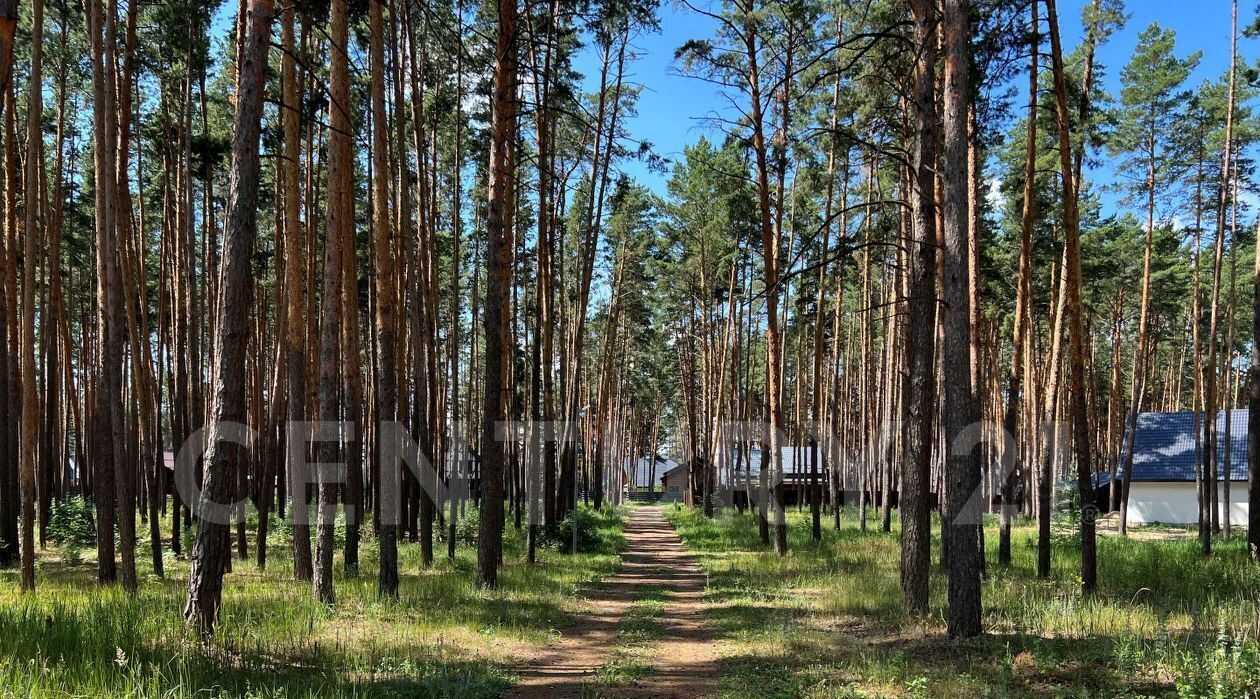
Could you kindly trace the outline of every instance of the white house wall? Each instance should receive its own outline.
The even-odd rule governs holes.
[[[1176,524],[1196,524],[1198,517],[1198,509],[1195,482],[1140,482],[1134,481],[1130,487],[1128,521],[1133,524],[1157,523]],[[1231,490],[1230,520],[1232,524],[1246,526],[1248,522],[1247,482],[1233,482]],[[1218,487],[1218,500],[1221,504],[1220,512],[1224,513],[1224,501],[1223,488]]]

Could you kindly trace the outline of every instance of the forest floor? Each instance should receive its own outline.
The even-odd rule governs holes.
[[[728,511],[710,521],[691,508],[669,507],[581,511],[582,553],[566,555],[567,535],[542,547],[536,565],[526,563],[523,532],[508,524],[498,589],[484,591],[473,584],[475,511],[461,520],[458,556],[423,567],[415,543],[400,546],[401,602],[382,601],[376,593],[376,541],[364,538],[358,575],[337,568],[337,604],[316,604],[307,583],[293,582],[287,530],[276,522],[267,570],[238,559],[226,581],[222,619],[213,642],[200,644],[181,623],[188,561],[167,555],[165,578],[154,576],[142,554],[140,591],[134,595],[97,583],[91,552],[47,550],[38,557],[36,594],[19,593],[16,569],[0,569],[0,697],[116,697],[295,699],[309,697],[427,697],[435,699],[648,699],[836,699],[851,697],[1260,697],[1260,567],[1248,561],[1244,540],[1217,541],[1213,557],[1203,558],[1194,541],[1149,541],[1106,536],[1099,540],[1099,591],[1088,597],[1079,593],[1079,549],[1066,512],[1056,521],[1052,579],[1035,577],[1035,526],[1015,527],[1010,566],[996,563],[996,521],[986,528],[989,556],[983,590],[985,638],[952,642],[944,638],[945,573],[934,568],[928,617],[907,617],[899,591],[899,532],[895,515],[889,532],[881,531],[878,512],[862,532],[853,509],[843,509],[841,529],[824,526],[821,542],[810,539],[809,512],[789,512],[789,553],[779,558],[759,543],[755,517]]]
[[[618,573],[589,591],[591,610],[573,616],[572,622],[559,630],[561,638],[536,655],[524,659],[516,672],[518,684],[504,694],[505,699],[655,698],[699,699],[715,692],[720,649],[714,631],[704,619],[707,576],[687,552],[673,527],[665,520],[658,507],[643,507],[633,510],[623,529],[627,544]]]
[[[143,537],[137,546],[141,585],[135,595],[97,583],[94,551],[71,552],[51,547],[37,557],[37,590],[33,595],[18,592],[16,568],[0,569],[0,697],[119,697],[177,699],[295,699],[311,697],[426,697],[436,699],[495,699],[515,683],[519,659],[537,656],[588,610],[591,591],[619,570],[626,510],[581,511],[582,553],[562,553],[568,541],[545,541],[534,566],[525,561],[524,534],[509,521],[505,531],[505,553],[496,590],[483,590],[474,585],[476,510],[471,508],[460,522],[457,558],[446,559],[444,542],[432,567],[421,566],[418,543],[400,543],[401,602],[382,600],[377,593],[377,543],[366,530],[360,549],[361,570],[347,575],[339,554],[336,561],[336,605],[317,604],[308,584],[293,581],[290,536],[281,521],[273,521],[269,564],[263,571],[251,560],[237,560],[225,580],[222,618],[211,643],[201,643],[183,626],[182,609],[187,587],[188,561],[167,553],[165,578],[154,576],[148,562],[148,541]]]
[[[1196,540],[1197,532],[1194,528],[1187,526],[1149,524],[1140,526],[1129,526],[1128,536],[1141,541],[1185,541]],[[1096,525],[1099,534],[1109,536],[1122,536],[1120,529],[1120,518],[1116,511],[1098,519]]]
[[[944,636],[945,570],[933,567],[930,615],[910,618],[904,611],[899,586],[899,531],[895,510],[890,533],[881,531],[878,510],[871,513],[866,532],[859,529],[855,508],[842,508],[842,528],[836,532],[825,515],[822,541],[811,540],[808,511],[789,511],[789,553],[779,558],[760,544],[755,517],[731,511],[709,521],[694,509],[671,507],[665,512],[707,574],[706,617],[728,650],[720,660],[715,699],[836,699],[852,697],[1150,697],[1211,698],[1260,696],[1260,567],[1248,561],[1244,540],[1217,541],[1213,557],[1201,557],[1194,542],[1099,538],[1099,592],[1084,597],[1079,590],[1080,547],[1074,534],[1055,535],[1051,580],[1036,578],[1036,526],[1026,522],[1015,528],[1012,539],[1013,561],[1008,567],[996,562],[997,520],[986,522],[987,573],[983,589],[985,637],[968,641],[950,641]],[[1072,515],[1064,513],[1054,530],[1064,530]],[[932,556],[939,558],[939,539],[933,541]]]

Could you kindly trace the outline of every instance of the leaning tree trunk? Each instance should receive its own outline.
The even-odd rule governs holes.
[[[1021,452],[1017,438],[1019,409],[1023,387],[1024,349],[1029,314],[1028,307],[1031,291],[1031,244],[1035,215],[1034,207],[1037,145],[1037,106],[1039,40],[1037,33],[1038,22],[1037,1],[1030,2],[1032,34],[1030,56],[1028,126],[1025,161],[1022,221],[1015,309],[1013,320],[1012,350],[1007,398],[1003,423],[1004,437],[1012,448],[1010,456],[1004,456],[1001,476],[1001,508],[999,542],[999,563],[1011,564],[1011,528],[1014,515],[1014,480],[1022,470],[1020,464]]]
[[[1084,324],[1081,297],[1080,221],[1071,142],[1071,127],[1064,65],[1058,27],[1056,0],[1046,0],[1058,128],[1058,142],[1061,167],[1065,239],[1066,315],[1070,337],[1070,394],[1069,398],[1081,515],[1080,526],[1082,557],[1081,570],[1082,590],[1091,594],[1097,587],[1096,514],[1092,484],[1093,474],[1091,440],[1086,389]]]
[[[220,605],[224,568],[231,554],[228,527],[231,508],[228,502],[235,490],[237,472],[247,464],[242,445],[229,441],[228,429],[245,422],[245,354],[250,334],[249,308],[252,289],[252,258],[256,233],[257,199],[259,179],[259,140],[273,5],[271,0],[249,0],[246,33],[240,50],[239,85],[233,126],[232,155],[228,197],[228,224],[224,235],[223,284],[223,303],[218,305],[218,339],[215,343],[214,367],[215,385],[201,497],[198,506],[198,528],[189,581],[189,593],[184,612],[186,622],[205,634],[212,632]]]

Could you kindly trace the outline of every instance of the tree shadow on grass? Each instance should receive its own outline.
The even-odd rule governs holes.
[[[790,626],[799,616],[796,610],[765,604],[746,604],[729,604],[711,607],[705,611],[705,618],[724,635],[739,638],[755,637]]]
[[[861,696],[895,694],[930,696],[995,696],[1041,698],[1069,696],[1161,696],[1171,688],[1124,670],[1114,661],[1116,638],[1095,638],[1087,641],[1012,635],[994,635],[971,641],[951,641],[939,633],[906,637],[895,635],[866,639],[848,634],[795,632],[771,653],[756,651],[727,658],[722,665],[723,699],[751,699],[755,697],[801,697],[824,686],[830,691],[824,696]]]
[[[585,554],[573,557],[542,551],[539,565],[530,566],[512,552],[519,548],[515,533],[508,534],[511,548],[496,591],[479,590],[471,581],[472,553],[462,547],[454,562],[441,558],[433,568],[420,569],[417,558],[404,569],[401,604],[377,597],[373,549],[366,541],[364,566],[358,575],[348,576],[337,566],[338,604],[330,608],[314,601],[307,585],[296,584],[288,577],[291,564],[283,540],[272,547],[276,555],[265,573],[246,561],[225,578],[222,618],[214,642],[199,645],[182,626],[182,605],[187,583],[187,562],[170,560],[166,579],[147,575],[147,565],[141,565],[142,584],[137,595],[97,583],[94,561],[72,564],[53,555],[40,559],[39,592],[31,597],[16,593],[16,571],[0,569],[0,685],[17,697],[70,691],[80,696],[193,697],[403,696],[430,697],[496,697],[508,683],[509,670],[478,651],[461,650],[452,639],[479,633],[492,640],[547,638],[570,620],[570,611],[584,586],[615,568],[615,557]],[[617,536],[604,537],[609,551],[621,545]]]
[[[147,596],[138,600],[110,599],[105,603],[74,606],[51,603],[10,605],[0,608],[0,676],[16,696],[45,694],[72,688],[77,695],[157,697],[326,696],[496,697],[507,683],[504,672],[490,661],[451,648],[424,644],[344,645],[297,632],[287,638],[227,632],[206,644],[198,641],[176,623],[156,623],[177,612]],[[258,609],[272,609],[268,600],[234,609],[235,622],[257,617]]]
[[[875,657],[886,659],[909,677],[924,676],[939,681],[966,676],[982,687],[997,688],[1014,696],[1045,697],[1062,696],[1065,690],[1081,692],[1088,696],[1112,696],[1125,693],[1158,695],[1169,690],[1167,686],[1136,675],[1118,663],[1116,649],[1121,640],[1110,636],[1096,636],[1083,639],[1048,637],[1026,634],[991,634],[977,639],[951,640],[941,633],[930,633],[909,637],[893,637],[864,644]]]
[[[1104,622],[1100,633],[1114,633],[1117,628],[1129,628],[1135,620],[1140,622],[1138,632],[1150,633],[1166,624],[1172,616],[1174,626],[1197,624],[1203,629],[1213,633],[1218,625],[1251,628],[1259,610],[1254,591],[1260,588],[1260,570],[1250,561],[1244,541],[1218,542],[1211,557],[1202,556],[1195,541],[1158,541],[1104,537],[1099,540],[1098,590],[1094,595],[1081,596],[1079,586],[1080,549],[1074,540],[1055,544],[1050,580],[1037,577],[1035,534],[1022,531],[1013,536],[1013,562],[1009,565],[997,564],[995,551],[991,546],[986,584],[1005,609],[994,608],[994,613],[1017,612],[1022,609],[1053,614],[1062,609],[1081,609],[1082,619]],[[1035,620],[1014,622],[1017,628],[1024,623],[1037,624]],[[1080,631],[1092,636],[1087,626]]]

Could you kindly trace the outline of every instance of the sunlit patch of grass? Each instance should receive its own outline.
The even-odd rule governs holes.
[[[641,591],[640,598],[633,603],[623,616],[618,626],[618,647],[625,647],[645,645],[660,638],[662,634],[661,618],[664,610],[664,602],[669,598],[669,593],[660,587],[648,587]]]
[[[597,684],[610,687],[630,684],[649,675],[652,670],[651,666],[637,658],[623,655],[618,655],[609,660],[595,670],[594,677]]]
[[[335,606],[316,603],[309,586],[292,581],[291,545],[284,530],[273,530],[267,570],[237,559],[225,581],[221,621],[212,642],[203,644],[187,631],[181,619],[189,564],[168,556],[166,580],[153,576],[143,555],[140,592],[131,597],[116,586],[97,586],[92,561],[74,564],[54,554],[41,557],[36,594],[20,594],[15,570],[0,570],[0,697],[300,697],[333,696],[496,697],[507,685],[508,654],[546,641],[585,604],[583,590],[616,571],[623,542],[619,513],[596,514],[601,546],[573,556],[550,549],[540,549],[538,565],[526,564],[523,535],[509,525],[505,535],[505,561],[496,590],[479,590],[472,581],[476,553],[463,545],[452,562],[441,556],[430,569],[422,568],[418,544],[400,544],[401,602],[392,602],[377,595],[376,544],[365,528],[359,575],[345,575],[338,556]]]
[[[855,510],[842,511],[842,530],[825,529],[822,542],[811,541],[807,513],[789,512],[789,554],[781,558],[761,547],[754,515],[728,512],[710,521],[695,509],[676,507],[665,511],[709,574],[708,618],[736,651],[724,664],[720,698],[750,697],[749,682],[757,677],[756,696],[827,698],[861,696],[1156,696],[1217,697],[1260,696],[1256,659],[1260,653],[1260,568],[1249,562],[1243,541],[1217,542],[1215,556],[1204,560],[1191,541],[1152,542],[1106,537],[1099,541],[1099,592],[1091,597],[1080,594],[1078,548],[1069,536],[1056,542],[1050,580],[1036,578],[1036,527],[1027,523],[1014,530],[1012,565],[1000,566],[996,560],[996,521],[987,522],[987,574],[983,584],[985,638],[963,643],[944,638],[946,587],[943,569],[932,567],[930,615],[916,619],[904,613],[899,584],[899,528],[859,530]],[[939,541],[933,540],[933,562],[939,560]]]

